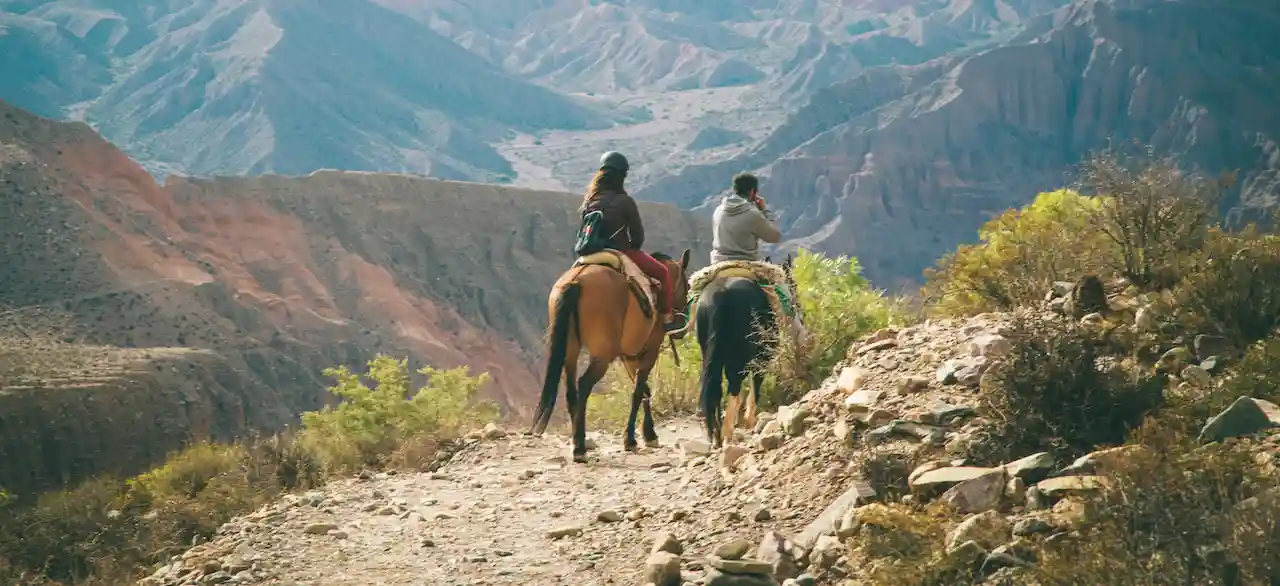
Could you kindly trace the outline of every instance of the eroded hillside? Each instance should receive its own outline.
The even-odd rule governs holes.
[[[534,389],[546,291],[570,260],[576,196],[397,176],[322,171],[303,178],[175,180],[162,188],[134,162],[82,124],[57,123],[0,103],[0,228],[5,248],[0,260],[0,324],[8,338],[7,363],[21,363],[30,339],[137,349],[130,364],[81,384],[56,375],[57,383],[6,380],[2,454],[24,453],[27,460],[2,459],[0,483],[14,491],[59,484],[105,469],[133,472],[189,439],[209,435],[226,439],[251,428],[276,429],[325,401],[323,368],[340,363],[358,367],[377,352],[409,357],[413,365],[467,366],[493,376],[485,395],[520,413]],[[708,226],[667,206],[646,205],[644,212],[654,227],[654,250],[691,246],[705,259]],[[138,449],[109,462],[91,456],[104,445],[118,444],[121,421],[136,421],[126,442]],[[32,473],[24,461],[76,462]],[[131,408],[139,399],[140,392],[158,412]],[[185,368],[209,373],[205,376],[170,376]],[[119,378],[140,382],[115,386]]]
[[[1269,101],[1279,88],[1280,48],[1266,32],[1280,25],[1280,4],[1258,0],[1225,4],[1185,0],[1176,2],[1080,2],[1029,22],[1019,38],[972,56],[949,56],[911,67],[876,67],[822,90],[767,139],[740,156],[718,164],[695,166],[645,187],[639,196],[693,207],[726,187],[724,177],[742,169],[759,169],[770,176],[763,190],[782,211],[783,230],[793,246],[858,255],[872,279],[886,285],[899,278],[918,279],[922,269],[959,243],[971,240],[977,228],[994,213],[1024,204],[1029,195],[1061,185],[1087,151],[1137,139],[1214,174],[1225,167],[1242,169],[1237,215],[1272,203],[1277,182],[1276,138],[1280,135],[1280,121]]]

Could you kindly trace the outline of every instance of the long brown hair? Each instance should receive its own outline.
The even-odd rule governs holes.
[[[584,199],[583,204],[598,198],[601,194],[612,191],[625,195],[627,194],[623,185],[627,173],[612,169],[601,169],[593,176]]]

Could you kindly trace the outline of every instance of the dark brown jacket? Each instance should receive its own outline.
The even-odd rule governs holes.
[[[605,190],[587,200],[582,207],[582,213],[598,210],[602,212],[600,229],[607,235],[612,243],[612,247],[621,250],[641,249],[643,245],[645,234],[637,204],[631,196],[625,193],[609,190]]]

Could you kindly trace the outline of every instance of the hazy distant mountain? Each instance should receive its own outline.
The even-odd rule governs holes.
[[[513,178],[512,166],[489,145],[512,130],[604,127],[606,118],[551,90],[525,82],[418,23],[365,0],[208,0],[139,3],[131,0],[0,1],[0,51],[3,67],[0,97],[45,115],[80,115],[155,170],[171,170],[194,175],[260,173],[302,174],[320,168],[419,172],[440,177],[497,180]]]

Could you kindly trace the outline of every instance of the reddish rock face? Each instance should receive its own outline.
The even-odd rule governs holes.
[[[409,358],[411,368],[468,366],[474,373],[489,372],[492,381],[482,392],[516,416],[525,413],[540,386],[541,333],[545,327],[547,291],[559,272],[569,266],[577,196],[377,174],[318,172],[302,178],[175,179],[160,187],[143,169],[84,125],[49,121],[0,103],[0,234],[8,249],[0,262],[0,337],[29,336],[129,348],[175,347],[208,350],[156,358],[137,354],[94,377],[60,377],[30,385],[4,380],[0,454],[25,450],[51,462],[20,470],[12,457],[0,465],[0,485],[16,491],[63,483],[105,469],[124,473],[145,466],[192,437],[232,438],[251,428],[275,429],[329,400],[321,369],[340,363],[358,369],[377,352]],[[705,259],[709,226],[665,206],[649,205],[643,210],[654,232],[653,250],[670,251],[689,245]],[[59,432],[42,447],[35,429],[43,424]],[[104,446],[124,446],[121,457],[100,459]],[[136,393],[148,394],[156,404],[142,410]],[[201,376],[181,376],[185,368],[197,368]]]

